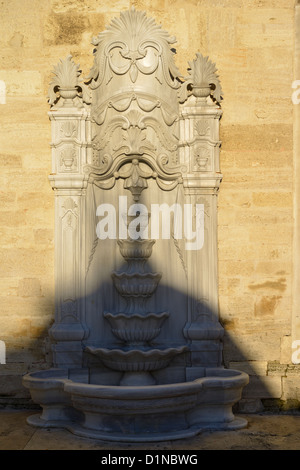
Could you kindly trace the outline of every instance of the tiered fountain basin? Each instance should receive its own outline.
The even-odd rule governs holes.
[[[125,260],[133,260],[133,259],[145,261],[150,258],[155,240],[142,239],[136,240],[130,238],[122,240],[117,240],[121,255],[122,255]]]
[[[232,407],[241,397],[243,387],[248,383],[248,375],[240,371],[217,368],[206,369],[205,376],[183,382],[142,386],[124,386],[106,385],[78,382],[69,378],[70,371],[54,369],[30,373],[24,376],[23,383],[30,390],[33,401],[41,406],[43,411],[28,418],[28,423],[40,427],[57,427],[66,429],[79,436],[119,442],[153,442],[191,437],[205,430],[230,430],[241,429],[247,425],[247,420],[233,415]]]
[[[129,316],[124,313],[108,313],[103,314],[111,325],[113,334],[119,339],[124,342],[136,344],[148,342],[155,338],[160,332],[162,324],[169,316],[169,312],[155,313],[145,313],[147,314],[134,313]]]
[[[189,351],[188,347],[184,345],[169,347],[154,347],[151,343],[159,334],[163,323],[169,316],[169,312],[152,312],[147,310],[146,302],[154,293],[161,278],[161,273],[145,271],[146,261],[150,258],[155,240],[139,239],[117,240],[122,257],[127,261],[127,267],[125,271],[111,273],[114,285],[119,294],[125,299],[127,305],[124,312],[111,313],[106,311],[103,316],[110,324],[113,334],[121,341],[121,345],[117,347],[107,348],[91,346],[86,347],[85,351],[95,356],[108,368],[115,371],[123,372],[119,385],[134,386],[142,386],[153,385],[157,383],[151,372],[166,368],[174,357]]]
[[[156,384],[156,381],[152,375],[151,372],[162,369],[167,367],[172,359],[176,356],[188,351],[188,346],[171,347],[164,349],[156,349],[152,347],[139,346],[134,348],[128,346],[121,349],[112,349],[91,347],[87,347],[86,351],[98,357],[104,365],[110,369],[117,371],[121,371],[124,373],[120,381],[120,385],[152,385]]]
[[[135,273],[124,272],[120,273],[113,273],[112,276],[115,286],[120,295],[125,298],[130,297],[142,297],[147,298],[152,296],[156,289],[161,277],[161,273]]]

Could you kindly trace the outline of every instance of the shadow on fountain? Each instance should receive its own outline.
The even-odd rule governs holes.
[[[83,368],[88,370],[90,383],[100,384],[102,383],[118,385],[122,372],[113,371],[105,365],[101,357],[90,353],[85,349],[90,347],[112,349],[128,349],[136,347],[145,348],[145,350],[186,346],[187,349],[173,358],[165,369],[154,371],[155,381],[160,384],[186,380],[186,370],[193,367],[197,369],[197,374],[204,376],[206,368],[220,368],[229,369],[233,367],[245,372],[255,379],[259,392],[256,394],[248,394],[247,389],[248,385],[244,387],[242,398],[259,398],[258,393],[262,399],[272,398],[272,393],[252,368],[251,361],[223,325],[218,313],[208,306],[197,299],[189,297],[182,291],[160,282],[153,298],[147,302],[147,313],[158,312],[158,316],[166,314],[160,326],[158,335],[152,339],[145,342],[134,341],[127,343],[113,333],[111,324],[108,320],[108,316],[121,312],[122,315],[126,308],[126,304],[113,287],[109,279],[84,298],[87,312],[87,324],[90,320],[90,316],[95,318],[99,298],[105,299],[103,306],[103,314],[97,314],[97,324],[89,331],[89,335],[83,342]],[[180,321],[176,320],[172,314],[172,305],[177,305],[180,311],[186,311],[188,304],[197,304],[199,313],[192,323],[185,318]],[[191,339],[188,330],[191,324],[196,325],[198,330],[203,330],[202,339]],[[111,297],[115,297],[114,306],[111,309]],[[120,272],[126,267],[126,263],[120,267]],[[102,339],[98,339],[100,330]],[[148,266],[151,270],[151,265],[148,261]]]
[[[150,385],[176,382],[185,380],[185,368],[189,363],[189,349],[182,331],[179,331],[170,311],[167,299],[170,294],[178,304],[183,304],[186,299],[185,294],[168,289],[166,294],[165,286],[161,285],[157,289],[159,293],[153,299],[149,299],[149,294],[142,298],[133,294],[120,299],[117,290],[111,292],[111,283],[107,282],[86,298],[87,317],[94,316],[94,308],[99,298],[115,296],[115,301],[113,305],[108,301],[108,305],[104,302],[102,315],[98,316],[98,336],[94,328],[84,345],[84,365],[89,369],[89,381],[96,383],[119,385]],[[157,281],[157,276],[149,277],[142,280]],[[143,289],[152,291],[152,287],[147,284]],[[102,334],[99,340],[99,330]],[[125,286],[119,287],[119,291]]]
[[[223,329],[219,322],[217,313],[203,304],[198,306],[198,316],[187,321],[186,315],[181,315],[181,321],[172,317],[172,306],[176,305],[180,309],[197,300],[189,298],[185,292],[162,283],[157,286],[154,295],[150,296],[144,315],[152,312],[169,312],[156,336],[147,341],[125,340],[114,333],[105,313],[124,313],[128,305],[108,279],[78,302],[87,309],[84,328],[87,332],[86,337],[76,345],[71,341],[54,345],[56,359],[63,356],[58,353],[70,354],[70,349],[80,346],[82,355],[75,354],[73,366],[65,367],[54,359],[55,368],[25,375],[23,383],[30,391],[33,401],[42,407],[42,414],[28,418],[28,422],[34,426],[61,427],[81,436],[120,442],[151,442],[189,437],[197,434],[203,430],[238,429],[248,425],[243,418],[235,416],[232,411],[238,403],[247,387],[248,376],[240,371],[223,368],[223,340],[239,355],[233,359],[246,363],[247,359],[242,351],[238,351],[229,335],[222,336]],[[146,372],[139,367],[146,357],[136,360],[137,351],[154,351],[162,353],[171,348],[179,348],[177,353],[159,368],[151,364],[147,371],[153,378],[153,383],[138,381],[123,383],[122,352],[118,356],[119,367],[108,365],[101,354],[95,354],[95,350],[118,351],[133,351],[133,356],[139,365],[136,372]],[[190,329],[192,323],[198,327]],[[202,340],[198,337],[203,330]],[[99,303],[104,309],[99,311]],[[162,308],[158,311],[157,304]]]

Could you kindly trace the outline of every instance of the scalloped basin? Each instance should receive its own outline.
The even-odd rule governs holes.
[[[151,442],[178,439],[194,436],[204,430],[231,430],[243,428],[247,425],[246,419],[234,417],[232,407],[241,397],[242,389],[249,381],[248,375],[239,371],[217,368],[215,369],[206,369],[207,376],[184,382],[160,385],[138,386],[118,386],[100,385],[78,382],[69,379],[67,370],[52,369],[28,374],[23,377],[23,383],[30,391],[33,401],[41,406],[43,410],[41,414],[28,417],[28,424],[41,427],[58,427],[67,429],[73,433],[80,436],[119,442]]]
[[[136,349],[112,349],[92,347],[86,347],[84,350],[100,358],[103,364],[110,369],[124,372],[123,375],[119,385],[153,385],[157,383],[151,374],[151,372],[159,369],[166,368],[174,357],[188,351],[189,350],[187,346],[181,346],[177,347],[171,347],[163,349],[144,348]]]
[[[116,288],[120,295],[124,297],[151,297],[155,291],[160,280],[162,275],[159,273],[140,273],[138,272],[134,273],[120,272],[122,273],[112,272],[112,277]]]
[[[112,331],[114,335],[123,341],[127,342],[148,342],[154,339],[160,332],[161,327],[163,323],[169,316],[168,312],[139,314],[139,313],[128,314],[122,313],[110,313],[108,312],[103,315],[109,322],[112,328]]]
[[[151,371],[165,368],[174,357],[189,350],[187,346],[181,346],[177,347],[162,349],[155,349],[151,348],[147,349],[131,349],[127,350],[121,349],[113,349],[90,347],[86,347],[86,351],[99,357],[106,366],[114,370],[123,371]]]
[[[146,240],[139,239],[137,240],[127,239],[124,240],[118,240],[117,242],[119,246],[121,254],[126,260],[138,259],[146,261],[150,257],[152,253],[152,248],[156,240],[151,240],[145,239]]]

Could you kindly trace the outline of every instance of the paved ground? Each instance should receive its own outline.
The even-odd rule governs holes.
[[[300,450],[300,415],[279,415],[267,414],[241,415],[248,419],[248,427],[239,431],[215,432],[205,432],[193,438],[149,444],[119,444],[83,438],[74,435],[67,431],[59,429],[48,429],[34,428],[27,424],[26,418],[36,412],[31,410],[0,410],[0,450],[97,450],[102,452],[113,451],[117,455],[120,450],[141,451],[169,451],[224,450]]]

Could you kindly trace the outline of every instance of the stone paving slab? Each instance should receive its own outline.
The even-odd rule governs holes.
[[[113,451],[117,455],[119,451],[166,451],[227,450],[300,450],[300,415],[287,415],[259,414],[243,415],[248,421],[248,427],[242,430],[232,431],[203,432],[193,438],[148,444],[119,444],[83,438],[74,435],[68,431],[60,429],[34,428],[27,424],[26,418],[34,413],[32,410],[1,410],[0,415],[0,450],[78,450],[93,450],[102,451],[107,454],[107,451]]]

